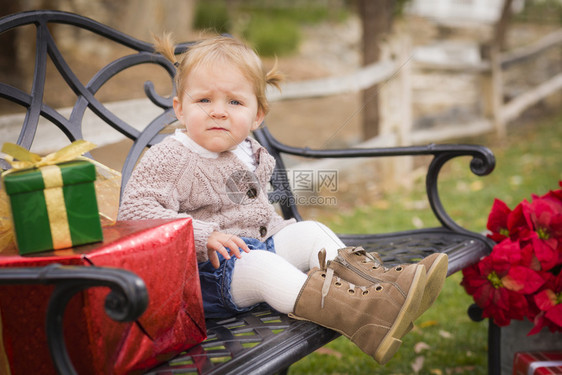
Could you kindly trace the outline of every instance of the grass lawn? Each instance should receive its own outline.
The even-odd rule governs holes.
[[[396,356],[384,366],[379,365],[344,338],[340,338],[290,367],[290,374],[432,374],[487,374],[487,322],[474,323],[467,317],[466,310],[472,301],[459,284],[462,278],[461,272],[448,278],[441,294],[434,306],[416,321],[414,330],[403,338],[403,344]],[[472,176],[468,168],[469,158],[452,160],[443,172],[439,187],[443,203],[452,217],[460,224],[479,233],[485,230],[487,218],[494,198],[500,198],[512,208],[523,199],[530,200],[532,194],[540,195],[558,187],[558,181],[562,179],[562,113],[510,126],[508,137],[500,142],[491,136],[467,140],[461,142],[482,144],[491,148],[497,159],[496,169],[491,175],[483,177]],[[337,232],[385,232],[412,228],[414,226],[435,226],[436,222],[427,206],[419,203],[424,197],[424,185],[421,177],[414,188],[395,190],[391,193],[384,193],[364,206],[356,209],[320,214],[315,219],[322,221]]]

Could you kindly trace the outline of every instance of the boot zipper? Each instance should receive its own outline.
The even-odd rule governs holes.
[[[398,285],[394,282],[386,281],[379,279],[375,278],[348,262],[342,257],[338,256],[333,261],[338,263],[360,276],[364,279],[373,283],[388,283],[396,287],[405,298],[407,296]]]

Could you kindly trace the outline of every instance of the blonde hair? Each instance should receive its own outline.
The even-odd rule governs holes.
[[[165,34],[161,37],[155,37],[155,51],[160,53],[176,66],[175,83],[179,99],[183,97],[185,90],[185,79],[196,67],[217,62],[227,63],[237,67],[254,87],[259,109],[266,115],[269,111],[269,104],[266,97],[266,85],[272,85],[279,89],[283,76],[277,69],[277,61],[270,71],[266,72],[259,57],[255,51],[242,42],[232,37],[219,36],[198,42],[191,46],[183,54],[176,56],[174,49],[175,44],[170,34]]]

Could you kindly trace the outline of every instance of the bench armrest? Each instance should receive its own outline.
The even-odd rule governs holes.
[[[105,302],[105,313],[114,320],[122,322],[134,321],[145,311],[148,305],[148,295],[144,281],[134,274],[125,270],[110,268],[70,266],[62,266],[58,264],[52,264],[44,267],[28,268],[6,268],[0,269],[0,284],[11,285],[31,284],[54,285],[55,288],[50,298],[46,316],[46,333],[48,345],[55,368],[59,374],[76,374],[66,348],[63,332],[63,317],[67,304],[75,294],[87,288],[100,286],[108,287],[112,290],[107,296]]]
[[[431,144],[424,146],[390,147],[380,148],[356,148],[323,150],[288,146],[276,140],[267,128],[263,127],[254,133],[258,141],[274,154],[279,163],[279,155],[283,153],[296,156],[319,159],[326,158],[386,157],[403,156],[417,156],[426,155],[433,156],[426,175],[426,192],[431,207],[436,217],[443,226],[456,232],[468,234],[472,233],[459,225],[449,216],[441,202],[438,191],[438,176],[442,168],[449,160],[461,156],[473,156],[469,166],[473,173],[479,176],[484,176],[492,172],[495,166],[495,158],[491,150],[484,146],[461,144]]]

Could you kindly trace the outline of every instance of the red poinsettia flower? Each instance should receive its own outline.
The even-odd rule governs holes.
[[[523,210],[521,204],[518,205],[512,210],[502,201],[496,198],[493,203],[491,211],[488,218],[487,227],[491,232],[488,237],[498,243],[509,237],[513,239],[526,239],[531,236],[532,230],[523,213]]]
[[[494,250],[490,256],[493,258],[496,263],[501,262],[509,264],[508,270],[501,278],[502,285],[509,290],[525,294],[533,293],[544,284],[545,281],[540,274],[526,265],[527,260],[522,257],[523,253],[520,247],[519,241],[514,241],[506,239],[494,247]]]
[[[528,333],[531,335],[539,332],[544,326],[548,327],[551,332],[554,332],[562,330],[562,273],[560,273],[555,277],[553,276],[546,287],[534,296],[534,302],[541,312],[534,319],[535,327]]]
[[[532,195],[532,202],[524,200],[512,210],[501,200],[495,199],[486,227],[492,232],[488,236],[497,242],[489,256],[485,257],[478,263],[464,269],[461,284],[483,310],[483,316],[492,318],[496,324],[503,326],[509,324],[511,319],[528,319],[534,322],[534,327],[528,334],[538,333],[543,327],[548,327],[551,332],[562,331],[562,189],[558,189],[541,196]],[[558,184],[562,188],[562,180]]]
[[[507,289],[524,294],[528,294],[536,292],[544,283],[544,279],[540,275],[540,274],[526,267],[520,266],[512,266],[507,275],[502,278],[502,283]]]
[[[521,245],[520,253],[521,255],[521,259],[520,264],[529,268],[535,271],[541,271],[542,269],[541,265],[535,254],[534,249],[532,245],[532,241],[524,241],[525,245]]]
[[[510,265],[517,265],[521,264],[522,260],[522,254],[519,241],[513,241],[508,238],[506,238],[495,246],[493,251],[490,255],[494,260],[496,262],[504,262]]]
[[[541,239],[553,239],[562,238],[562,202],[557,199],[553,199],[555,195],[549,196],[555,192],[548,192],[550,193],[542,197],[535,197],[531,203],[523,202],[524,215],[531,224]]]
[[[562,205],[562,189],[561,189],[550,191],[541,198],[553,201],[556,204]],[[559,184],[562,188],[562,181],[560,181]]]
[[[508,221],[507,223],[510,234],[510,238],[523,241],[531,238],[533,232],[532,227],[526,219],[523,209],[523,203],[527,201],[525,200],[517,205],[508,217]]]
[[[502,201],[496,198],[493,203],[491,211],[488,218],[487,227],[492,233],[487,236],[496,242],[500,242],[509,236],[509,231],[507,227],[507,223],[509,214],[511,213],[511,209]]]
[[[547,271],[553,268],[557,264],[559,264],[559,253],[555,247],[553,247],[558,241],[546,240],[541,239],[538,237],[532,239],[532,245],[534,253],[536,257],[540,263],[542,270]]]
[[[472,295],[477,305],[481,307],[483,311],[483,317],[491,317],[497,325],[504,326],[509,324],[511,319],[523,319],[527,312],[527,301],[523,295],[507,288],[503,283],[504,277],[508,276],[510,267],[509,262],[488,256],[483,258],[480,262],[472,266],[463,269],[463,279],[461,283],[467,292]]]
[[[522,204],[523,211],[525,218],[533,230],[532,235],[532,242],[535,253],[544,270],[549,270],[559,263],[560,252],[558,249],[560,245],[559,239],[562,239],[562,205],[554,200],[535,197],[531,203],[524,201]]]

